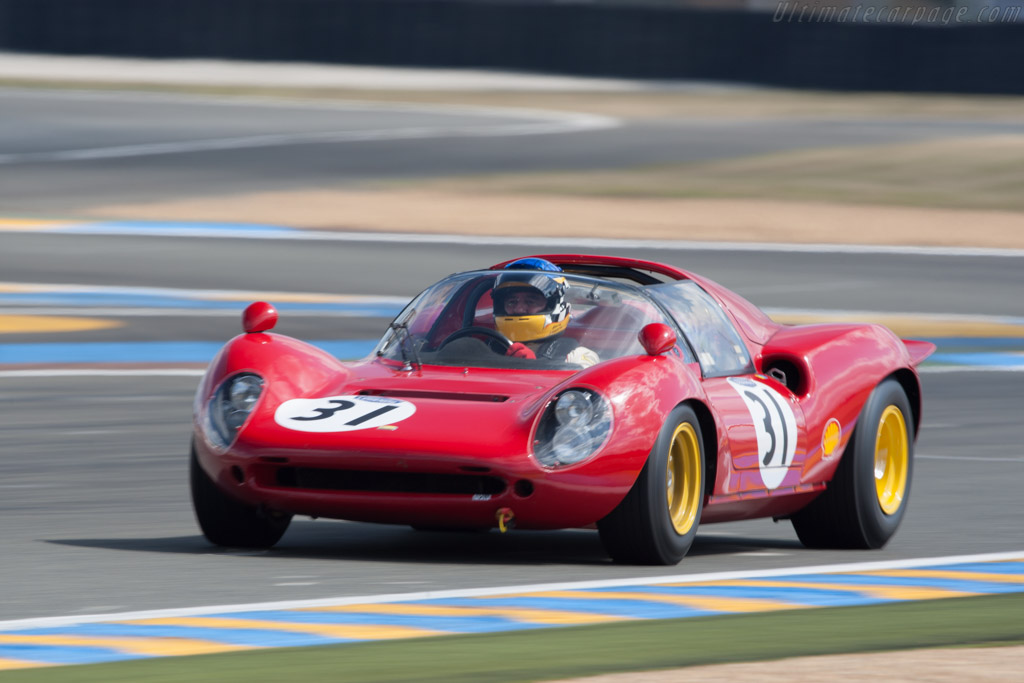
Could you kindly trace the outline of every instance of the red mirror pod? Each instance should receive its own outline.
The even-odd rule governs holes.
[[[638,334],[638,338],[646,353],[652,356],[662,355],[671,349],[676,343],[677,338],[674,332],[668,325],[661,323],[650,323],[642,328]]]
[[[256,302],[249,305],[245,310],[242,317],[243,328],[246,333],[250,333],[263,332],[272,329],[276,324],[278,320],[278,314],[274,306],[266,302]]]

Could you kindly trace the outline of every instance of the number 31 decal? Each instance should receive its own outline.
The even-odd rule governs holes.
[[[347,395],[308,399],[293,399],[280,404],[274,415],[276,423],[291,430],[307,432],[340,432],[381,427],[393,424],[410,417],[416,410],[415,405],[406,401],[384,397]]]
[[[795,417],[787,399],[764,384],[744,378],[729,378],[729,382],[743,400],[752,418],[758,445],[758,463],[762,478],[767,488],[774,489],[781,484],[794,458],[797,442],[797,429]]]

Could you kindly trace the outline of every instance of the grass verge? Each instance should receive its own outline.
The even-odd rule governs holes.
[[[373,682],[398,681],[491,682],[548,680],[613,672],[662,669],[714,663],[768,660],[788,657],[963,645],[1024,644],[1024,593],[840,608],[830,608],[660,621],[646,621],[573,628],[549,629],[304,648],[273,649],[204,656],[138,660],[109,664],[22,670],[0,674],[3,683],[107,683],[112,681],[254,683],[296,680],[306,683],[345,681]]]

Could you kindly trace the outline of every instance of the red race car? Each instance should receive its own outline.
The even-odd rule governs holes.
[[[913,471],[913,449],[921,417],[921,389],[915,367],[935,349],[928,342],[901,340],[885,327],[871,324],[779,325],[738,295],[703,277],[660,263],[606,256],[544,255],[450,276],[415,297],[389,327],[370,357],[346,363],[307,343],[269,332],[278,318],[271,304],[256,302],[244,311],[243,333],[227,343],[210,365],[195,396],[190,488],[199,525],[208,540],[222,546],[271,547],[296,515],[451,529],[543,529],[595,527],[614,561],[674,565],[688,552],[699,524],[767,517],[790,519],[800,540],[808,547],[879,548],[894,534],[905,512]]]

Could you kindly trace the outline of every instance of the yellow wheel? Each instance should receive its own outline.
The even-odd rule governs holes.
[[[886,515],[892,515],[901,508],[908,479],[909,447],[905,417],[895,405],[888,405],[884,411],[879,422],[875,448],[874,471],[875,487],[879,505]]]
[[[674,565],[684,557],[695,539],[703,507],[705,483],[705,467],[702,434],[698,417],[693,408],[685,404],[676,407],[666,418],[645,464],[629,492],[614,510],[597,524],[601,539],[610,556],[619,563]]]
[[[906,392],[899,382],[891,378],[883,381],[876,387],[864,404],[850,439],[843,450],[836,472],[823,493],[790,518],[802,544],[812,548],[853,548],[874,549],[883,547],[895,533],[905,513],[912,483],[914,438],[914,415]]]
[[[678,426],[673,435],[668,455],[666,471],[667,504],[670,520],[677,534],[686,535],[695,524],[702,501],[701,460],[699,439],[693,425],[685,423]]]

